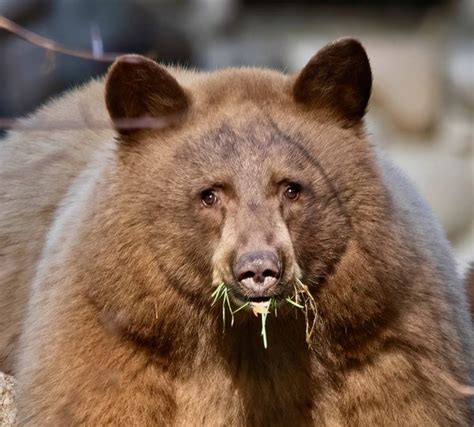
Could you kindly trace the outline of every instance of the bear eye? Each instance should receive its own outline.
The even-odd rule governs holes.
[[[284,194],[286,198],[292,201],[296,201],[299,197],[301,191],[301,187],[299,184],[295,183],[291,183],[287,185],[285,189]]]
[[[218,199],[216,193],[212,190],[204,190],[201,194],[201,200],[204,205],[204,206],[208,207],[212,206],[217,203]]]

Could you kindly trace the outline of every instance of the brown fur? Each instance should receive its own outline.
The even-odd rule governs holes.
[[[474,263],[471,263],[471,264],[466,274],[465,281],[466,288],[468,299],[469,307],[470,305],[471,318],[474,322]]]
[[[259,69],[227,69],[208,74],[161,68],[134,56],[132,72],[125,57],[110,70],[105,99],[114,122],[161,113],[179,113],[179,120],[166,129],[87,130],[85,111],[93,111],[96,119],[107,120],[103,81],[93,82],[50,103],[25,121],[2,142],[0,164],[0,368],[17,376],[19,413],[21,425],[295,425],[361,426],[374,425],[469,425],[473,407],[460,385],[472,384],[473,337],[463,289],[448,243],[426,206],[403,176],[366,141],[361,120],[368,100],[370,66],[359,43],[345,39],[325,49],[297,77]],[[312,350],[305,343],[304,318],[286,303],[267,319],[268,349],[262,347],[259,320],[246,310],[237,314],[233,328],[228,325],[223,335],[220,307],[211,307],[212,287],[224,279],[235,294],[247,292],[233,279],[230,265],[237,254],[256,246],[277,248],[285,268],[274,294],[289,295],[296,276],[309,286],[316,300],[318,315]],[[84,130],[33,132],[26,127],[62,118],[84,126]],[[302,192],[297,202],[284,201],[281,190],[288,181],[301,182]],[[213,187],[221,202],[209,209],[200,202],[200,192]],[[125,84],[130,75],[138,83],[136,93]],[[347,96],[335,104],[341,84]],[[331,66],[340,79],[327,81]],[[318,102],[304,93],[324,94]],[[353,60],[340,60],[353,52]]]

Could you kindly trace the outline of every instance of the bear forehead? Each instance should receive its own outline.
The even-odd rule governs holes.
[[[289,136],[279,129],[277,125],[268,120],[255,120],[250,122],[245,126],[234,127],[227,123],[222,124],[208,134],[184,141],[176,149],[173,156],[168,163],[171,171],[176,165],[180,165],[181,176],[187,176],[183,183],[184,187],[196,185],[217,185],[224,184],[246,193],[265,192],[269,189],[268,185],[284,182],[316,183],[326,179],[324,168],[315,154],[311,152],[299,138]]]
[[[185,138],[182,144],[177,147],[174,156],[175,161],[179,164],[190,163],[196,167],[212,165],[216,167],[220,166],[260,170],[264,167],[273,165],[280,168],[288,164],[294,169],[303,169],[314,161],[312,156],[304,145],[300,137],[294,137],[284,133],[269,116],[261,113],[260,117],[234,123],[230,120],[221,121],[207,132],[197,137]]]
[[[226,103],[233,103],[245,100],[252,101],[259,103],[267,103],[272,100],[286,100],[290,103],[290,93],[291,85],[287,76],[277,71],[255,68],[244,67],[246,68],[233,68],[223,69],[207,73],[198,73],[180,72],[175,70],[174,75],[178,81],[190,94],[195,104],[208,104],[212,106],[216,106]]]

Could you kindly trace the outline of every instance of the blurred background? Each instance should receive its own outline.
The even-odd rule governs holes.
[[[292,1],[240,0],[0,0],[0,14],[36,33],[74,49],[85,49],[97,52],[135,52],[150,55],[162,62],[206,69],[239,65],[265,66],[291,72],[298,70],[323,45],[339,37],[351,35],[359,38],[367,49],[374,71],[374,89],[368,117],[368,127],[373,142],[382,146],[416,183],[440,218],[448,236],[455,248],[462,270],[474,256],[474,0],[364,0],[357,2],[345,0]],[[0,29],[0,118],[13,118],[29,113],[49,97],[104,72],[108,64],[48,52]]]

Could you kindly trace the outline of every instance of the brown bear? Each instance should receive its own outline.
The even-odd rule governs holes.
[[[94,81],[51,102],[9,132],[0,150],[0,369],[17,376],[19,425],[35,426],[72,425],[380,426],[468,426],[472,421],[472,376],[473,334],[464,289],[449,246],[436,220],[408,180],[367,140],[363,120],[372,86],[370,65],[362,45],[354,39],[341,39],[323,48],[295,75],[254,68],[226,69],[206,74],[165,67],[137,55],[118,58],[105,79]],[[111,121],[105,129],[95,125]]]

